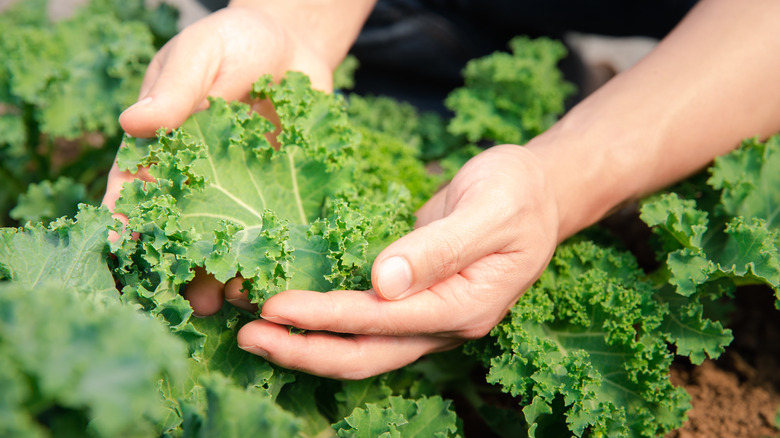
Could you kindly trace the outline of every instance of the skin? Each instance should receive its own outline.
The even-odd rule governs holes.
[[[261,318],[244,326],[238,334],[238,345],[279,365],[329,377],[359,379],[401,367],[428,353],[450,349],[469,339],[483,337],[541,274],[559,242],[599,220],[615,208],[686,177],[706,166],[713,158],[734,148],[743,137],[765,137],[780,130],[780,32],[780,2],[769,0],[750,1],[704,0],[640,63],[617,76],[570,111],[559,123],[524,146],[502,145],[487,150],[468,162],[448,185],[420,209],[415,230],[387,247],[375,260],[372,272],[373,291],[284,291],[263,304]],[[313,75],[315,85],[328,91],[331,72],[346,53],[371,7],[371,2],[341,2],[307,1],[299,2],[233,2],[228,9],[189,27],[162,49],[150,66],[137,104],[126,111],[119,120],[130,135],[149,136],[160,126],[174,127],[203,105],[207,95],[244,99],[252,81],[262,73],[280,74],[291,68]],[[188,287],[185,294],[198,314],[215,313],[224,298],[243,308],[252,308],[241,295],[239,279],[224,285],[201,273]],[[135,176],[114,169],[109,178],[105,203],[112,207],[122,182]],[[312,330],[304,335],[290,335],[286,325]]]

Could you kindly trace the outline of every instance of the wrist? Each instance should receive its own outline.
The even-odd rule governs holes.
[[[353,0],[349,1],[333,0],[291,0],[287,1],[231,0],[228,7],[233,8],[241,7],[261,11],[271,17],[288,32],[291,38],[304,47],[306,56],[315,56],[326,63],[332,73],[347,54],[374,5],[375,0]]]
[[[548,131],[530,141],[525,147],[537,157],[557,207],[559,222],[558,236],[560,241],[597,222],[619,206],[644,194],[653,173],[652,145],[656,140],[648,136],[642,136],[639,131],[626,128],[635,125],[628,123],[600,123],[600,116],[586,108],[573,111]]]

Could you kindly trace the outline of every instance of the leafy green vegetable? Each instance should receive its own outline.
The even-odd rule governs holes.
[[[350,54],[342,61],[334,72],[333,77],[333,88],[336,90],[348,90],[354,88],[354,73],[359,66],[359,62],[357,58]]]
[[[87,288],[97,295],[116,296],[115,282],[107,265],[108,241],[108,232],[114,221],[107,209],[87,206],[83,206],[74,219],[62,218],[51,223],[49,227],[38,224],[29,224],[20,229],[8,228],[0,228],[0,279],[4,278],[28,288],[33,289],[50,282],[54,282],[64,287]]]
[[[136,98],[144,68],[154,53],[151,33],[141,22],[123,22],[109,14],[97,15],[85,12],[47,27],[33,26],[12,26],[3,32],[1,65],[6,79],[2,85],[6,94],[13,97],[7,104],[25,109],[24,105],[31,105],[32,115],[42,131],[51,136],[73,139],[85,132],[98,131],[111,135],[119,131],[115,116]]]
[[[645,437],[659,436],[681,425],[689,405],[687,394],[669,383],[669,367],[672,357],[659,330],[667,308],[653,298],[654,290],[631,256],[585,242],[560,246],[547,270],[512,310],[508,318],[494,329],[495,345],[473,350],[490,366],[487,379],[518,399],[529,427],[529,436],[537,436],[537,429],[548,422],[563,424],[576,436],[618,436]]]
[[[26,193],[20,194],[18,203],[10,212],[11,217],[23,223],[30,221],[35,222],[46,222],[64,216],[72,217],[77,213],[77,205],[87,200],[86,187],[68,177],[60,177],[55,182],[47,181],[30,184]]]
[[[557,62],[566,55],[566,49],[560,42],[544,38],[533,39],[518,37],[510,41],[511,54],[499,52],[469,62],[464,71],[465,86],[450,93],[445,101],[447,107],[456,113],[447,127],[451,133],[465,135],[470,142],[489,140],[496,143],[522,144],[549,128],[564,111],[564,99],[575,91],[572,85],[563,81],[561,72],[557,68]]]
[[[87,430],[91,436],[148,436],[154,434],[161,417],[167,409],[159,393],[158,382],[163,376],[174,377],[180,375],[184,368],[183,346],[156,322],[130,308],[122,306],[115,300],[96,300],[89,289],[50,283],[38,283],[34,288],[21,283],[0,283],[0,379],[3,383],[3,394],[0,398],[0,436],[48,436],[47,429],[61,436],[81,436]]]
[[[236,386],[228,379],[217,374],[200,381],[204,385],[205,409],[200,413],[188,405],[184,405],[184,413],[186,437],[212,437],[216,436],[239,437],[250,436],[262,431],[262,436],[283,438],[299,436],[301,420],[278,406],[268,394],[251,388],[244,389]]]
[[[9,223],[7,215],[19,195],[25,192],[29,184],[66,176],[76,182],[69,188],[61,181],[58,190],[73,191],[80,184],[87,188],[85,200],[96,202],[105,186],[104,179],[121,136],[118,118],[120,112],[135,101],[144,72],[157,46],[175,32],[177,12],[165,4],[155,9],[147,9],[142,1],[92,0],[66,19],[52,23],[47,14],[48,0],[18,1],[0,15],[0,26],[3,30],[3,37],[0,41],[0,186],[0,225]],[[20,219],[33,219],[26,213],[16,212]],[[41,220],[54,218],[42,215]]]
[[[276,151],[265,137],[276,128],[258,114],[249,114],[248,105],[212,100],[210,109],[197,114],[170,135],[162,135],[152,144],[128,139],[118,158],[122,169],[151,164],[150,172],[156,183],[136,183],[125,187],[116,209],[129,217],[129,228],[143,233],[132,257],[145,257],[150,271],[142,276],[161,279],[157,284],[142,281],[133,285],[160,294],[160,286],[168,290],[192,278],[191,268],[202,265],[220,281],[227,281],[240,272],[253,301],[258,303],[283,289],[331,290],[338,288],[370,288],[368,267],[381,248],[410,229],[411,213],[406,189],[383,181],[367,179],[366,164],[354,160],[361,136],[348,124],[341,99],[311,89],[306,76],[290,73],[278,86],[265,77],[254,86],[258,97],[270,99],[280,116],[282,129],[277,139],[282,146]],[[136,272],[126,272],[129,282]]]
[[[338,431],[340,437],[427,437],[434,437],[438,438],[460,436],[457,432],[456,416],[450,409],[450,402],[444,400],[438,397],[410,400],[399,397],[389,397],[384,405],[369,403],[363,408],[358,408],[349,416],[334,426]]]
[[[708,183],[715,189],[720,191],[720,202],[706,211],[698,209],[694,200],[686,200],[673,193],[660,196],[646,202],[642,207],[642,219],[655,230],[662,240],[669,280],[675,287],[678,294],[694,298],[713,289],[701,287],[725,278],[736,284],[765,284],[775,289],[780,307],[780,194],[776,188],[780,185],[780,136],[775,136],[762,143],[755,139],[744,141],[739,149],[715,160]]]
[[[95,200],[104,175],[120,135],[116,117],[135,98],[143,70],[155,49],[175,32],[176,11],[167,6],[147,10],[143,1],[93,0],[67,20],[51,24],[44,0],[29,0],[0,15],[0,185],[2,215],[20,198],[12,217],[32,223],[0,232],[0,435],[23,436],[335,436],[457,436],[463,433],[452,403],[440,395],[454,393],[471,405],[493,431],[503,436],[660,436],[680,425],[689,406],[687,394],[669,383],[669,365],[675,353],[696,363],[719,356],[732,340],[720,307],[740,284],[771,285],[779,295],[780,137],[747,140],[738,151],[715,160],[707,188],[692,178],[676,192],[645,201],[641,215],[658,236],[661,269],[646,275],[630,255],[577,238],[559,248],[549,268],[489,336],[451,355],[421,360],[412,367],[357,382],[340,382],[282,369],[237,347],[234,337],[241,326],[256,317],[227,304],[214,316],[197,319],[179,291],[200,266],[223,282],[240,273],[257,304],[282,289],[368,288],[370,264],[382,248],[411,229],[413,211],[478,150],[472,143],[523,143],[551,125],[563,110],[564,99],[573,91],[554,66],[566,51],[552,40],[519,38],[511,43],[512,54],[498,53],[468,64],[465,87],[454,92],[446,103],[456,114],[452,122],[384,97],[330,96],[311,90],[305,76],[291,72],[277,84],[265,76],[255,84],[253,98],[269,99],[279,114],[279,126],[250,111],[247,105],[216,100],[178,129],[153,139],[128,139],[118,158],[124,169],[148,166],[155,181],[127,183],[117,207],[129,217],[129,230],[141,232],[137,241],[124,231],[116,242],[107,242],[108,229],[121,229],[107,210],[76,203]],[[498,389],[472,379],[482,371],[517,407],[493,403]],[[350,63],[343,65],[336,87],[349,89]]]
[[[355,125],[394,137],[415,149],[417,158],[426,163],[443,158],[464,148],[465,143],[462,137],[450,133],[447,129],[447,121],[437,114],[432,112],[419,113],[412,105],[382,96],[362,96],[351,93],[348,97],[348,105],[347,109],[350,120]]]

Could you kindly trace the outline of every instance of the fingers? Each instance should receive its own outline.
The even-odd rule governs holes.
[[[454,336],[461,338],[478,338],[485,335],[500,319],[518,295],[524,283],[514,277],[503,283],[487,280],[487,288],[472,285],[464,276],[456,275],[430,289],[402,300],[392,301],[385,300],[371,291],[337,291],[325,293],[293,290],[280,293],[270,298],[263,304],[261,316],[265,321],[310,330],[372,335],[413,336],[423,334]],[[464,271],[468,274],[481,268],[482,264]],[[500,287],[503,293],[494,293]],[[496,264],[496,260],[487,261]]]
[[[557,220],[554,204],[549,197],[540,168],[523,148],[509,145],[494,147],[483,152],[464,165],[446,189],[434,196],[419,212],[417,229],[388,246],[375,260],[372,269],[372,284],[379,295],[390,300],[401,299],[430,287],[462,272],[464,268],[485,257],[521,251],[546,245],[557,229]]]
[[[495,205],[479,202],[461,202],[456,209],[443,218],[430,222],[398,240],[389,246],[376,258],[372,270],[372,282],[378,294],[387,299],[395,300],[403,298],[448,279],[487,255],[503,251],[511,238],[505,231],[501,212],[493,213]],[[481,212],[475,215],[474,211]]]
[[[218,64],[215,43],[209,42],[205,34],[198,38],[192,38],[192,31],[181,34],[173,39],[155,55],[146,73],[138,102],[130,107],[121,114],[119,120],[122,127],[127,133],[135,137],[153,137],[158,129],[162,127],[173,129],[179,127],[195,110],[205,108],[205,99],[216,74]]]
[[[312,56],[293,42],[278,22],[253,8],[223,8],[188,27],[165,45],[154,57],[146,73],[138,102],[126,110],[120,117],[120,123],[125,131],[136,137],[152,137],[160,127],[171,129],[179,127],[191,113],[207,108],[207,96],[221,97],[229,101],[236,100],[248,101],[252,83],[265,73],[278,77],[288,70],[300,70],[310,75],[315,88],[329,89],[332,74],[321,62],[314,61]]]
[[[195,268],[195,278],[186,286],[183,295],[190,303],[196,316],[207,316],[215,314],[221,309],[224,299],[223,284],[214,278],[214,276],[205,272],[204,268]]]
[[[148,182],[153,180],[146,168],[139,168],[135,174],[119,169],[117,162],[114,161],[108,175],[106,191],[100,205],[106,205],[110,211],[114,212],[117,200],[119,199],[121,190],[124,183],[133,181],[135,179],[140,179]],[[118,219],[125,225],[127,225],[128,219],[124,214],[118,213],[113,213],[114,218]],[[119,236],[115,231],[111,230],[108,237],[111,242],[118,240]],[[138,238],[138,234],[134,233],[133,238]]]
[[[243,282],[245,281],[242,277],[238,276],[226,282],[224,289],[225,300],[235,306],[254,313],[258,312],[258,308],[257,304],[251,303],[248,296],[248,291],[244,289]]]
[[[238,344],[242,349],[265,358],[281,366],[325,377],[341,379],[362,379],[402,367],[416,360],[425,354],[453,348],[462,342],[456,340],[429,336],[404,337],[351,335],[345,336],[331,333],[311,332],[304,334],[292,334],[286,327],[261,320],[255,320],[242,327],[237,336]]]

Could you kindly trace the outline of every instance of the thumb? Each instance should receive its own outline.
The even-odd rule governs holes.
[[[404,298],[454,276],[475,262],[488,255],[504,250],[508,246],[507,234],[496,228],[505,228],[495,221],[497,217],[484,210],[483,205],[474,205],[470,202],[460,204],[448,215],[418,228],[390,245],[376,257],[372,270],[372,281],[375,291],[384,298],[393,300]]]

